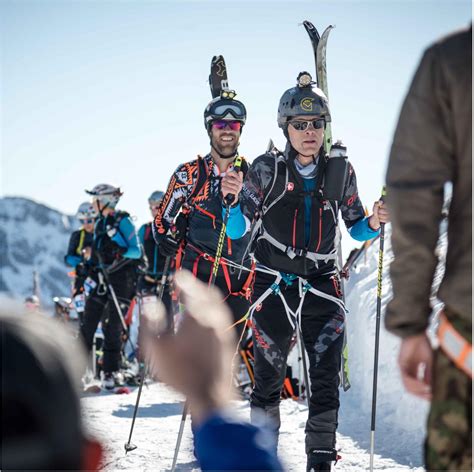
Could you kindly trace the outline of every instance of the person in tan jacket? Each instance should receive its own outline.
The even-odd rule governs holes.
[[[472,427],[471,423],[472,375],[472,285],[472,200],[472,26],[467,29],[453,33],[435,43],[425,51],[402,108],[391,151],[387,175],[387,203],[392,216],[392,241],[394,256],[390,271],[393,285],[393,299],[388,305],[385,323],[388,330],[402,338],[399,361],[403,382],[409,392],[431,401],[425,452],[427,470],[472,470]],[[426,333],[431,314],[430,299],[432,283],[437,264],[436,247],[442,215],[444,187],[447,182],[452,182],[452,198],[448,218],[448,246],[445,271],[437,296],[445,305],[438,334],[440,349],[433,351]]]

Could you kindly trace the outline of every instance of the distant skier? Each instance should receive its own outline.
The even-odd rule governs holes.
[[[67,253],[65,257],[66,264],[74,268],[75,275],[73,285],[72,296],[76,310],[81,321],[85,303],[84,288],[84,282],[87,277],[87,265],[91,255],[91,250],[93,239],[94,225],[97,215],[97,213],[90,202],[82,202],[77,210],[76,217],[81,224],[81,228],[72,233],[69,241]]]
[[[107,280],[113,288],[122,309],[124,315],[136,292],[137,266],[142,257],[141,248],[134,225],[128,213],[115,208],[122,194],[120,188],[107,184],[99,184],[88,192],[92,197],[92,203],[98,214],[98,219],[95,225],[91,256],[89,262],[90,267],[89,276],[85,283],[87,298],[81,331],[82,336],[89,352],[92,348],[94,335],[99,322],[102,317],[104,338],[103,353],[104,387],[109,389],[123,385],[123,376],[120,372],[120,360],[122,325],[108,285]]]
[[[247,228],[252,220],[258,229],[254,243],[254,253],[258,263],[252,301],[259,304],[254,308],[252,321],[255,363],[255,384],[251,399],[251,416],[254,423],[263,421],[273,427],[277,436],[280,425],[279,402],[286,371],[286,361],[293,333],[300,325],[303,341],[309,358],[310,396],[309,416],[306,426],[307,471],[331,470],[331,462],[338,460],[335,447],[339,405],[339,376],[345,325],[345,313],[336,261],[336,230],[340,213],[352,237],[360,241],[377,237],[380,223],[388,221],[388,214],[382,202],[375,202],[372,216],[367,217],[359,197],[354,169],[347,161],[344,146],[334,145],[329,158],[324,151],[323,141],[326,124],[331,118],[327,99],[322,91],[313,87],[311,76],[307,72],[299,74],[297,85],[283,93],[278,108],[278,124],[287,139],[285,152],[272,150],[254,160],[245,179],[242,192],[242,177],[230,172],[222,180],[222,192],[240,196],[228,226],[230,237],[242,236],[243,232],[236,232],[234,227]]]
[[[141,226],[138,233],[147,261],[147,267],[146,272],[140,275],[138,283],[138,293],[143,296],[156,295],[158,292],[166,260],[166,256],[162,254],[157,243],[155,241],[153,236],[152,221]],[[154,191],[149,197],[148,202],[153,219],[157,216],[159,207],[164,195],[163,191]],[[171,331],[173,329],[171,311],[172,313],[171,305],[170,284],[167,282],[162,295],[162,300],[170,316],[168,326]]]
[[[25,309],[29,312],[35,313],[39,313],[40,311],[40,301],[37,295],[30,295],[25,298],[24,303]]]

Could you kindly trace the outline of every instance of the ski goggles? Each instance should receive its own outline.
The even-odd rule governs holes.
[[[212,128],[215,129],[219,130],[223,130],[227,127],[228,127],[233,131],[240,131],[242,126],[242,122],[241,121],[229,120],[218,120],[212,122]]]
[[[289,125],[290,123],[294,129],[298,131],[303,131],[307,130],[310,124],[312,125],[313,129],[323,129],[325,126],[325,122],[324,118],[317,118],[317,119],[306,121],[308,120],[295,120],[289,121]]]
[[[91,224],[95,222],[95,219],[93,218],[89,219],[84,219],[80,220],[84,223],[82,224]]]
[[[230,103],[226,103],[218,102],[209,110],[209,114],[215,118],[222,118],[229,114],[235,118],[239,120],[245,120],[246,115],[246,111],[244,107],[238,102],[229,100]]]

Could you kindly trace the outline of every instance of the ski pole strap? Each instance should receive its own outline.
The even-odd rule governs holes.
[[[472,346],[454,327],[449,321],[442,310],[440,317],[440,323],[438,331],[438,337],[441,349],[452,361],[459,369],[465,372],[468,376],[472,378]]]

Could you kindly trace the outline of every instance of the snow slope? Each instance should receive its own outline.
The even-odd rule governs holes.
[[[83,399],[86,422],[91,432],[105,441],[107,453],[104,470],[170,470],[182,411],[182,397],[164,385],[157,383],[144,389],[132,442],[139,447],[125,456],[123,445],[127,441],[137,390],[129,395],[104,394]],[[361,471],[369,468],[369,457],[375,318],[378,248],[377,240],[354,266],[347,284],[348,327],[349,357],[352,387],[348,392],[341,392],[341,407],[337,444],[343,459],[336,465],[338,471]],[[377,416],[375,443],[375,469],[385,471],[422,470],[422,447],[424,435],[424,426],[428,404],[404,393],[396,363],[399,340],[386,332],[382,324],[380,347]],[[289,471],[305,471],[304,429],[308,409],[303,402],[284,400],[281,405],[282,417],[279,451],[280,457]],[[190,422],[188,417],[178,462],[177,470],[185,471],[200,470],[192,452]],[[388,265],[392,258],[390,242],[390,227],[387,227],[385,249],[383,297],[383,312],[391,294],[391,286],[388,274]],[[235,402],[235,412],[249,419],[249,407],[246,401]],[[445,227],[438,250],[442,263],[446,250]],[[434,286],[438,287],[443,271],[438,270]],[[434,300],[436,312],[441,305]]]

